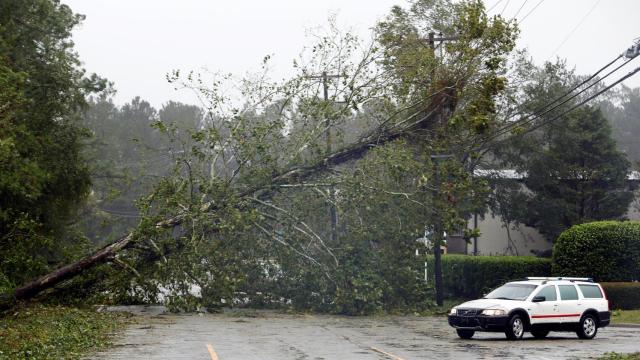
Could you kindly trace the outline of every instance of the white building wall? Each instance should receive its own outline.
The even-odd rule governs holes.
[[[633,220],[637,221],[640,220],[640,198],[637,198],[630,206],[629,210],[626,215],[629,220]]]
[[[494,217],[488,212],[483,219],[478,218],[478,224],[481,234],[477,241],[478,251],[479,255],[534,255],[533,251],[544,251],[552,248],[552,243],[546,240],[536,229],[522,225],[517,226],[511,225],[508,229],[499,216]],[[521,179],[526,175],[518,173],[514,170],[475,170],[476,176],[492,178],[517,180]],[[640,221],[640,195],[630,206],[626,216],[630,220]],[[637,188],[637,184],[640,180],[640,172],[634,170],[628,177],[631,189]],[[473,254],[473,242],[466,245],[467,254]],[[464,253],[464,244],[462,243],[455,247],[457,253],[460,247]],[[469,227],[473,229],[473,220],[469,220]]]
[[[484,219],[478,219],[478,227],[481,233],[477,241],[479,255],[534,255],[532,250],[540,251],[549,250],[552,246],[551,242],[546,241],[542,235],[535,229],[524,225],[517,226],[511,225],[508,230],[500,216],[493,217],[488,213]],[[468,246],[468,253],[473,253],[473,243]],[[472,222],[469,223],[472,227]]]
[[[479,255],[533,255],[535,251],[544,251],[552,248],[552,243],[546,240],[536,229],[523,225],[516,226],[512,225],[508,231],[500,216],[492,217],[488,212],[483,219],[478,218],[478,227],[482,235],[478,239],[478,249]],[[632,203],[626,216],[629,220],[640,221],[640,198]],[[467,254],[473,253],[473,243],[467,245]],[[469,221],[469,227],[473,228],[473,221]],[[511,238],[511,243],[509,240],[509,235]]]

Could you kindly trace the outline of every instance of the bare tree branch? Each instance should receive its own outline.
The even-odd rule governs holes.
[[[294,229],[295,229],[309,237],[310,237],[318,241],[321,245],[331,256],[334,260],[337,267],[339,265],[339,261],[333,253],[331,249],[327,246],[324,240],[309,226],[303,221],[299,218],[294,215],[290,212],[275,205],[255,198],[249,198],[253,201],[283,213],[288,217],[292,219],[296,222],[302,225],[306,230],[306,231],[294,225]]]

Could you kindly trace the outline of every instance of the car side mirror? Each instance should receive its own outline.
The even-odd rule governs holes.
[[[542,302],[546,301],[546,297],[544,296],[535,296],[532,300],[532,302]]]

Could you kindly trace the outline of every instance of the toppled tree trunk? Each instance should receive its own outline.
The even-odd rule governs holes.
[[[262,190],[268,189],[276,185],[280,185],[300,181],[334,166],[353,160],[361,159],[370,149],[390,142],[408,135],[414,130],[421,127],[430,119],[433,111],[426,115],[412,124],[402,128],[378,129],[369,135],[362,138],[357,142],[331,154],[311,165],[295,167],[275,175],[268,184],[243,191],[239,194],[241,198]],[[13,294],[0,294],[0,310],[12,307],[16,301],[25,300],[32,298],[41,292],[75,276],[79,275],[85,270],[113,259],[119,252],[129,248],[135,244],[136,240],[133,231],[97,251],[73,263],[59,268],[50,273],[43,276],[16,289]],[[156,223],[156,228],[163,229],[177,227],[187,218],[182,214]],[[215,211],[215,204],[210,202],[201,206],[201,212]]]
[[[59,268],[50,273],[43,276],[18,288],[11,294],[3,294],[0,298],[0,311],[12,307],[16,301],[25,300],[32,298],[41,292],[56,285],[65,280],[72,278],[81,273],[85,270],[113,259],[117,253],[130,247],[135,244],[134,232],[131,232],[110,244],[83,258],[75,262]],[[172,218],[156,223],[156,228],[171,228],[180,224],[184,220],[183,216],[177,216]]]
[[[119,239],[113,243],[74,263],[59,268],[54,271],[15,290],[14,297],[15,300],[22,300],[30,298],[36,295],[43,290],[53,286],[65,280],[80,274],[83,270],[108,261],[114,257],[116,253],[129,247],[133,244],[133,232]]]

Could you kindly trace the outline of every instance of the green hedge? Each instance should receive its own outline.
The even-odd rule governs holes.
[[[509,281],[518,280],[528,276],[550,276],[551,270],[551,259],[538,258],[530,256],[480,256],[458,255],[444,255],[442,259],[443,277],[445,296],[450,297],[471,299],[480,297],[491,290]],[[430,283],[434,283],[434,258],[430,255],[427,259],[428,264]]]
[[[640,309],[640,283],[636,282],[611,282],[609,283],[601,283],[606,293],[608,299],[610,300],[612,309],[632,310],[636,309]]]
[[[553,274],[560,276],[580,276],[592,277],[597,281],[632,281],[640,279],[640,222],[628,221],[621,222],[617,221],[601,221],[576,225],[565,231],[559,236],[554,245],[553,252]]]

